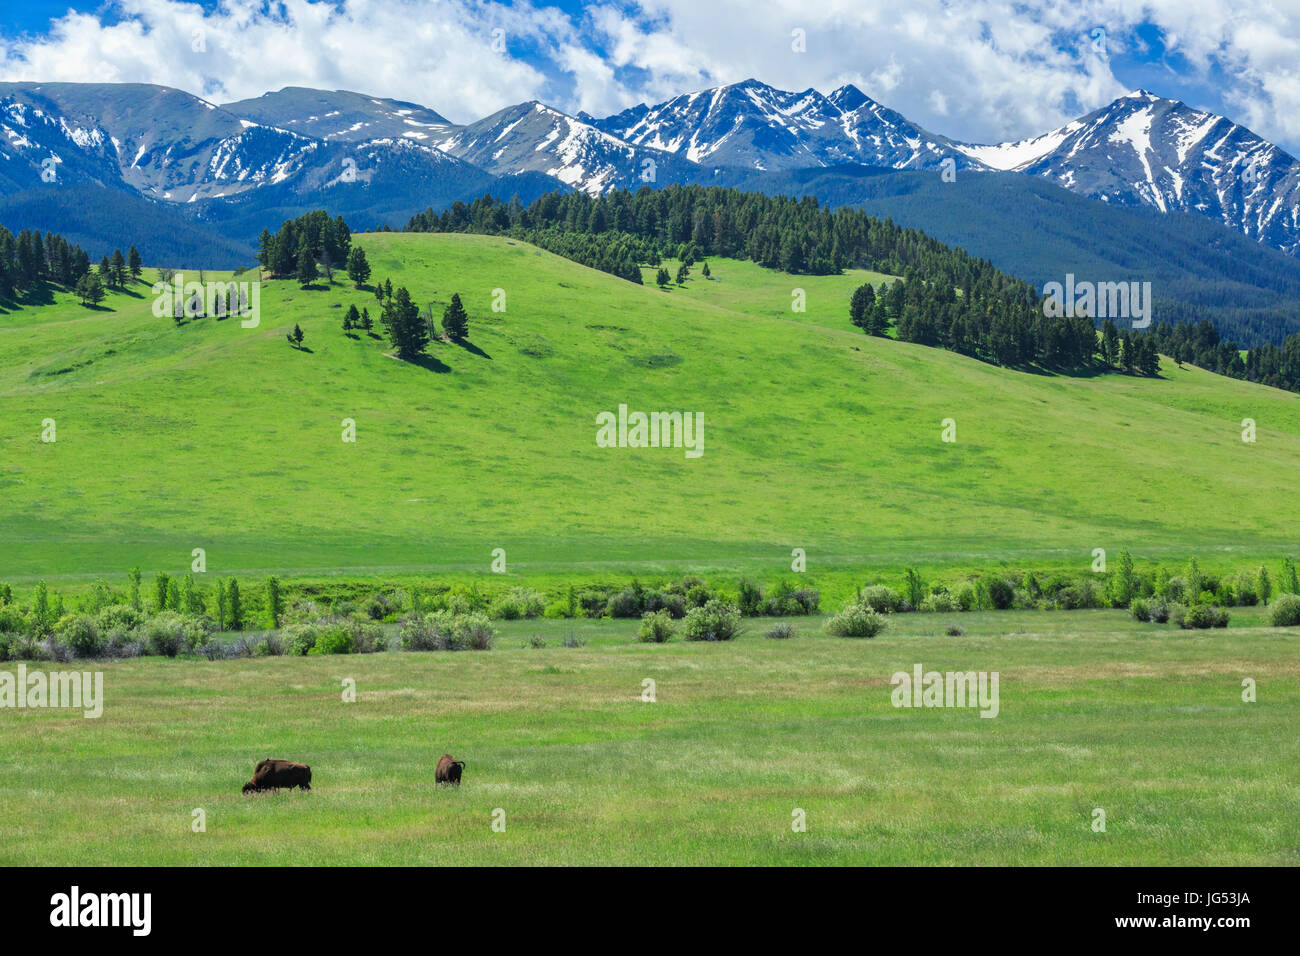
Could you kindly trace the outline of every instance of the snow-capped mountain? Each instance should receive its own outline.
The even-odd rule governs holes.
[[[698,166],[651,146],[631,142],[535,101],[510,107],[468,126],[460,127],[434,142],[440,150],[495,174],[542,173],[576,189],[596,195],[617,188],[635,189],[648,183],[693,181],[699,174]]]
[[[380,139],[404,140],[427,145],[446,134],[454,125],[433,110],[418,104],[371,96],[349,91],[324,91],[298,87],[288,87],[259,97],[222,105],[223,109],[239,117],[326,141],[362,142]]]
[[[956,148],[988,167],[1046,177],[1075,192],[1106,202],[1152,206],[1163,212],[1182,210],[1209,216],[1238,231],[1295,255],[1300,252],[1300,162],[1269,142],[1225,118],[1139,89],[1057,130],[1029,140],[992,146],[960,145]]]
[[[602,119],[565,113],[533,100],[461,127],[426,106],[350,92],[289,88],[222,107],[174,89],[140,84],[0,83],[0,196],[18,193],[51,180],[94,183],[167,204],[239,203],[240,207],[329,200],[379,217],[449,199],[500,177],[516,177],[499,187],[533,194],[551,184],[597,194],[613,189],[680,183],[738,184],[757,189],[787,189],[789,176],[821,169],[832,177],[845,167],[932,170],[948,159],[969,171],[1008,171],[1037,177],[1101,202],[1199,214],[1293,255],[1300,255],[1300,161],[1230,120],[1139,90],[1056,130],[1024,141],[989,145],[963,143],[926,130],[846,84],[830,93],[780,91],[753,79],[636,107]],[[379,184],[385,201],[368,207],[360,196],[323,195],[326,189]],[[220,221],[222,213],[208,209],[199,214]],[[838,201],[854,201],[841,188]]]
[[[489,179],[483,173],[406,134],[421,127],[443,133],[452,126],[431,111],[411,107],[414,127],[407,124],[402,103],[366,100],[373,110],[369,123],[356,118],[363,112],[353,103],[345,126],[307,112],[301,118],[302,132],[286,129],[300,118],[286,115],[283,127],[273,109],[249,109],[241,115],[176,89],[140,84],[38,84],[0,83],[0,157],[17,161],[3,166],[17,185],[57,182],[93,182],[168,203],[197,203],[234,198],[252,190],[288,184],[298,194],[341,184],[367,184],[386,162],[410,171],[413,183],[440,177]],[[299,105],[298,91],[285,91],[279,106]],[[376,136],[359,136],[367,126]]]
[[[953,151],[949,139],[928,132],[874,101],[850,84],[824,95],[813,88],[797,93],[778,90],[751,78],[744,82],[683,95],[652,107],[641,105],[592,123],[598,128],[627,141],[714,166],[774,170],[850,164],[881,165],[896,168],[929,168],[951,155],[966,167],[977,163]]]
[[[242,119],[194,96],[171,88],[140,84],[32,84],[4,83],[0,85],[0,109],[6,116],[8,155],[44,169],[52,159],[60,179],[77,178],[78,166],[73,157],[96,156],[102,163],[100,183],[127,188],[156,199],[182,203],[233,195],[259,185],[279,181],[299,173],[316,146],[312,139]],[[66,132],[65,141],[22,144],[24,124],[54,122]]]

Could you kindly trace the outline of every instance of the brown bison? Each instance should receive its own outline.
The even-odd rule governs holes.
[[[445,754],[440,758],[435,771],[435,782],[439,784],[445,783],[459,785],[463,770],[466,765],[464,761],[454,761],[450,754]]]
[[[256,765],[252,780],[243,786],[243,793],[258,792],[277,789],[299,787],[304,790],[310,790],[311,772],[310,767],[304,764],[277,759],[265,759]]]

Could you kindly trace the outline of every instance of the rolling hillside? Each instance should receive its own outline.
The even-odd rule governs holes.
[[[69,297],[0,315],[0,574],[11,579],[188,566],[192,548],[206,548],[209,571],[485,568],[495,547],[505,548],[512,570],[788,568],[791,548],[806,548],[811,567],[891,567],[917,559],[963,566],[1089,563],[1093,547],[1130,548],[1140,557],[1273,559],[1296,541],[1295,462],[1300,455],[1300,397],[1164,362],[1162,379],[1064,378],[1007,371],[940,350],[864,336],[847,323],[847,298],[866,275],[788,276],[741,262],[711,259],[712,281],[694,273],[683,289],[636,286],[511,240],[478,235],[358,235],[379,281],[389,278],[436,312],[458,291],[470,313],[470,348],[436,342],[424,367],[397,362],[381,339],[343,335],[343,310],[351,301],[379,315],[374,294],[342,284],[305,291],[289,280],[263,284],[261,327],[205,318],[180,326],[154,316],[147,282],[88,311]],[[701,412],[705,423],[703,456],[689,460],[682,449],[597,448],[596,415],[630,410]],[[296,322],[306,331],[305,352],[284,341]],[[939,441],[944,418],[957,420],[957,442]],[[807,313],[789,311],[794,288],[807,293]],[[1258,442],[1242,443],[1241,421],[1258,423]],[[356,444],[340,440],[345,417],[356,422]],[[57,441],[40,441],[46,418],[57,423]],[[490,311],[495,289],[505,290],[506,312]]]

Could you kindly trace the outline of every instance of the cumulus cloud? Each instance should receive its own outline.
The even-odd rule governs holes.
[[[935,131],[980,143],[1020,138],[1044,132],[1121,95],[1134,84],[1122,76],[1160,51],[1170,82],[1154,92],[1179,97],[1185,90],[1216,90],[1217,101],[1190,103],[1222,111],[1293,150],[1300,141],[1300,0],[962,0],[910,0],[906,6],[878,0],[628,0],[569,14],[536,0],[508,4],[475,0],[224,0],[214,11],[177,0],[111,0],[105,16],[71,13],[53,22],[48,35],[0,41],[0,76],[6,79],[152,82],[176,86],[215,101],[243,98],[288,85],[344,88],[421,102],[462,123],[530,98],[597,115],[752,76],[784,89],[831,89],[847,82]]]

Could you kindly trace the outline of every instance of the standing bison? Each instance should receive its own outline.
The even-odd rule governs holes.
[[[243,785],[243,793],[260,792],[285,788],[299,787],[304,790],[310,790],[311,772],[310,767],[304,764],[277,759],[265,759],[256,765],[252,780]]]
[[[450,754],[445,754],[440,758],[435,771],[435,783],[440,784],[445,783],[459,785],[463,770],[466,765],[464,761],[454,761]]]

